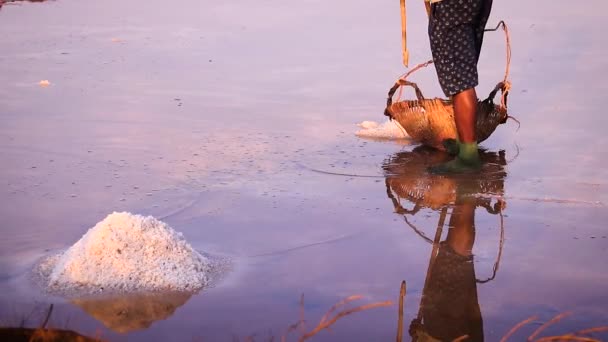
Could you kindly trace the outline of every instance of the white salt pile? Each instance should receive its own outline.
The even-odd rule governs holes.
[[[208,275],[211,270],[211,262],[192,248],[185,240],[182,235],[164,223],[150,216],[146,217],[125,212],[115,213],[111,214],[88,231],[83,237],[64,253],[43,263],[43,273],[47,273],[49,290],[61,292],[79,292],[119,291],[121,292],[169,290],[180,291],[193,291],[203,287],[209,282]]]
[[[382,124],[372,121],[364,121],[357,125],[362,129],[355,133],[357,136],[366,138],[389,139],[403,139],[409,137],[404,129],[394,120],[390,121],[388,120]]]

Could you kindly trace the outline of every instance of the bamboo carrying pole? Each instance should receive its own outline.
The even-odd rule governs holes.
[[[400,0],[401,16],[402,39],[402,43],[403,63],[405,67],[409,67],[409,53],[407,47],[407,37],[406,28],[407,24],[406,15],[406,5],[405,0]]]
[[[407,46],[407,25],[406,8],[406,4],[405,0],[400,0],[401,15],[402,41],[402,47],[403,63],[405,67],[409,67],[409,52]],[[431,9],[431,1],[428,0],[424,0],[425,7],[428,17],[430,17]]]

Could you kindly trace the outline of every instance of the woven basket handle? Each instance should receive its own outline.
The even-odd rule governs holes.
[[[489,95],[487,99],[484,101],[488,102],[492,102],[492,104],[499,90],[502,94],[501,100],[501,104],[506,110],[507,106],[507,100],[510,89],[510,82],[506,82],[502,81],[504,82],[499,82]]]
[[[389,117],[389,118],[393,119],[393,115],[391,113],[390,108],[393,103],[393,97],[396,91],[403,86],[409,86],[413,87],[416,93],[417,99],[422,102],[425,99],[422,93],[416,84],[406,80],[409,76],[417,71],[422,68],[424,68],[433,63],[434,61],[430,60],[426,62],[419,64],[414,67],[401,77],[398,80],[390,89],[388,93],[387,105],[384,112],[384,115]],[[399,98],[401,94],[400,91]]]
[[[390,89],[388,93],[387,104],[385,109],[384,114],[392,119],[393,117],[390,112],[390,108],[393,103],[393,96],[397,90],[404,86],[409,86],[413,88],[416,94],[416,96],[419,101],[423,101],[425,99],[421,91],[416,83],[408,81],[404,79],[399,79]]]
[[[509,30],[507,24],[501,20],[495,28],[491,29],[485,29],[486,32],[491,31],[497,31],[501,26],[505,34],[506,46],[506,66],[504,78],[502,82],[498,84],[494,91],[490,95],[489,100],[491,96],[492,101],[498,89],[501,89],[502,94],[500,104],[503,109],[507,109],[507,97],[509,92],[511,88],[511,84],[509,80],[510,67],[511,57],[511,43]]]

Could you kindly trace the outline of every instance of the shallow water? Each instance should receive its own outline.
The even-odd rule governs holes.
[[[491,24],[503,18],[510,24],[513,43],[511,113],[523,123],[519,131],[513,122],[500,127],[484,145],[491,160],[480,179],[431,177],[422,171],[426,163],[446,156],[418,150],[404,142],[364,140],[355,136],[356,123],[368,120],[382,121],[386,92],[401,72],[398,5],[388,1],[221,2],[189,1],[173,4],[157,1],[101,2],[64,0],[39,3],[9,3],[0,8],[0,157],[0,201],[0,298],[2,323],[28,316],[28,325],[35,326],[44,315],[29,314],[55,302],[51,324],[114,340],[229,340],[233,337],[280,335],[299,318],[300,296],[303,292],[308,329],[335,303],[352,294],[366,296],[360,303],[397,300],[401,281],[406,279],[405,327],[418,315],[422,292],[430,299],[423,312],[428,330],[458,325],[445,323],[440,314],[457,316],[459,322],[482,321],[486,341],[497,340],[519,321],[536,314],[540,317],[513,339],[521,339],[558,312],[573,311],[573,315],[544,331],[543,336],[608,324],[607,164],[604,157],[608,142],[603,102],[608,87],[600,78],[608,72],[608,50],[603,41],[605,4],[596,0],[579,7],[542,0],[533,4],[520,0],[495,3]],[[96,303],[84,305],[45,295],[30,280],[31,267],[41,257],[66,248],[113,210],[149,214],[168,222],[199,250],[234,259],[234,269],[213,287],[164,307],[146,329],[117,330],[92,313],[113,306]],[[391,340],[396,334],[397,309],[395,305],[350,315],[317,336],[315,340]],[[482,56],[480,94],[485,95],[504,74],[504,41],[500,33],[488,34]],[[455,261],[432,268],[458,270],[425,282],[433,245],[408,225],[408,221],[432,242],[444,207],[446,211],[440,255],[454,249],[474,265]],[[410,60],[423,61],[429,58],[422,5],[410,4]],[[420,72],[414,77],[426,95],[440,95],[432,69]],[[480,281],[492,276],[501,240],[501,216],[505,238],[495,279],[483,284],[472,284],[471,269]],[[449,308],[458,307],[460,299],[472,308],[466,314]],[[436,295],[444,288],[462,297]],[[49,87],[38,86],[40,80],[49,80]],[[417,201],[420,211],[409,213]]]

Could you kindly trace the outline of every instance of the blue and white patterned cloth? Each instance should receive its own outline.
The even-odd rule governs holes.
[[[444,0],[432,4],[428,29],[432,54],[439,81],[445,95],[449,97],[478,85],[478,76],[477,65],[481,50],[485,26],[489,17],[492,5],[492,0]]]

